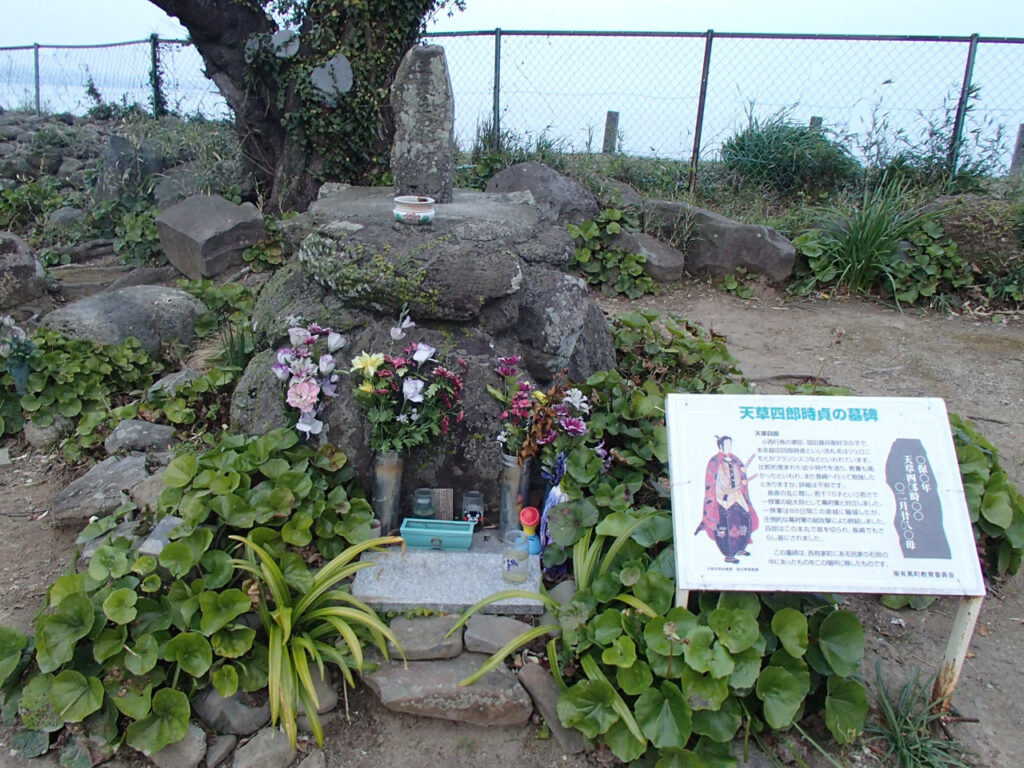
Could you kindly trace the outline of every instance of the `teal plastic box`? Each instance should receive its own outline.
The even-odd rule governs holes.
[[[405,540],[407,546],[415,548],[450,550],[468,550],[472,542],[474,524],[469,521],[453,521],[430,519],[406,518],[400,528],[400,534]]]

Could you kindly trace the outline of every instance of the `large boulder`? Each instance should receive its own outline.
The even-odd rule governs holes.
[[[630,253],[639,253],[645,257],[644,271],[653,280],[660,283],[670,283],[680,279],[684,273],[686,258],[683,253],[649,234],[637,232],[621,232],[612,239],[611,245]]]
[[[389,332],[404,305],[418,324],[404,343],[423,342],[436,347],[449,362],[465,361],[464,418],[442,450],[431,444],[409,452],[404,466],[403,499],[417,487],[480,488],[488,498],[497,498],[500,445],[493,439],[499,429],[500,406],[485,389],[500,382],[493,370],[498,356],[521,355],[530,376],[544,386],[564,368],[576,380],[615,366],[614,349],[606,320],[580,280],[550,267],[562,262],[571,243],[564,228],[542,221],[529,199],[456,190],[451,204],[440,205],[432,225],[410,226],[393,221],[389,190],[336,187],[309,208],[316,230],[303,242],[298,255],[267,282],[252,313],[257,352],[232,395],[231,420],[236,431],[257,435],[295,422],[295,411],[284,404],[284,385],[270,372],[277,348],[287,345],[289,326],[316,322],[346,336],[343,362],[362,352],[400,350]],[[328,427],[324,438],[340,447],[368,486],[372,476],[372,456],[366,448],[370,431],[363,412],[354,400],[352,381],[345,380],[320,417]]]
[[[117,199],[125,193],[137,191],[147,177],[161,172],[167,166],[167,159],[154,142],[144,142],[137,145],[124,136],[112,135],[102,155],[93,195],[97,202]]]
[[[46,287],[44,270],[41,263],[35,256],[26,242],[16,235],[8,232],[0,232],[0,309],[7,309],[39,297],[45,293]]]
[[[528,162],[511,166],[499,172],[488,183],[485,192],[496,194],[530,191],[543,219],[562,223],[578,223],[584,220],[595,220],[600,211],[596,197],[588,190],[572,179],[540,163]]]
[[[140,285],[99,293],[60,308],[43,317],[41,324],[58,331],[71,338],[90,340],[102,345],[120,344],[130,337],[137,338],[145,350],[152,354],[157,353],[163,344],[176,340],[186,344],[195,337],[194,325],[196,318],[207,311],[204,304],[186,292],[179,289],[153,285]]]
[[[157,217],[156,224],[163,250],[169,262],[192,280],[211,277],[242,263],[242,254],[245,249],[261,241],[265,236],[264,220],[258,209],[250,203],[237,205],[218,195],[194,195],[166,210]]]
[[[452,202],[454,167],[454,97],[443,47],[434,45],[417,45],[407,52],[397,71],[392,85],[391,102],[395,125],[391,159],[395,195],[429,196],[439,203]]]
[[[653,229],[665,239],[670,239],[683,227],[691,227],[695,233],[686,254],[686,270],[694,274],[705,272],[716,275],[732,274],[739,266],[780,283],[790,278],[795,262],[796,252],[791,242],[768,226],[743,224],[716,213],[679,201],[646,199],[643,206],[643,214],[649,229]]]

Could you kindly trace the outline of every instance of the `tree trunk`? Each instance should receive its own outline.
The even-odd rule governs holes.
[[[259,67],[246,61],[245,46],[253,34],[272,34],[278,27],[259,0],[149,0],[185,25],[204,62],[207,76],[214,81],[233,112],[245,164],[256,176],[258,193],[268,211],[305,210],[324,179],[363,182],[386,169],[393,130],[388,97],[391,82],[404,53],[417,41],[424,15],[440,4],[435,0],[368,0],[359,6],[337,0],[309,0],[303,6],[299,54],[292,60]],[[353,65],[355,86],[337,108],[328,108],[311,92],[307,71],[340,52],[345,54]]]

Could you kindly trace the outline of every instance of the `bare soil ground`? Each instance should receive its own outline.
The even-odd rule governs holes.
[[[727,337],[728,347],[759,392],[781,392],[785,383],[816,376],[849,388],[857,395],[943,397],[949,409],[971,419],[1000,450],[1003,465],[1018,486],[1024,483],[1024,328],[1019,322],[997,323],[992,320],[903,312],[857,300],[794,300],[760,286],[753,300],[742,300],[692,282],[635,302],[601,299],[602,307],[613,313],[644,306],[678,313]],[[487,729],[390,713],[363,689],[350,696],[351,723],[339,714],[327,728],[327,765],[365,768],[443,765],[452,768],[473,768],[484,765],[516,765],[523,768],[588,765],[586,758],[564,756],[552,740],[537,739],[539,728]],[[953,725],[953,734],[972,750],[975,763],[986,768],[1019,768],[1024,747],[1019,714],[1024,711],[1024,670],[1017,662],[1024,654],[1024,593],[1021,576],[991,586],[953,704],[961,716],[978,721]],[[68,566],[76,533],[51,530],[39,516],[47,510],[54,495],[70,478],[51,457],[30,451],[22,441],[6,440],[13,463],[0,468],[0,622],[28,631],[48,585]],[[849,601],[865,623],[868,653],[862,673],[873,688],[875,660],[881,660],[887,685],[900,685],[918,668],[930,676],[938,667],[957,603],[944,598],[925,611],[889,611],[872,598],[858,597]],[[25,763],[9,753],[10,729],[0,729],[0,766],[57,766],[55,757]],[[851,764],[878,766],[874,752],[860,745],[841,756]]]

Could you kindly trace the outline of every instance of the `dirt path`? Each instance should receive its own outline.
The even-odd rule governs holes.
[[[788,301],[769,289],[760,289],[756,298],[747,302],[694,283],[638,302],[602,300],[602,306],[613,313],[643,305],[679,313],[725,336],[746,377],[765,393],[781,392],[793,377],[820,376],[859,395],[940,396],[951,410],[972,419],[1001,451],[1003,465],[1018,485],[1024,485],[1024,327],[890,310],[860,301]],[[536,739],[537,729],[483,729],[391,714],[364,692],[352,700],[353,724],[339,719],[328,728],[328,765],[338,767],[443,765],[458,768],[504,764],[538,768],[585,765],[583,758],[564,758],[553,743]],[[978,723],[955,726],[955,734],[974,751],[977,764],[988,768],[1019,768],[1024,745],[1019,713],[1024,711],[1024,670],[1015,663],[1024,653],[1024,596],[1021,576],[991,588],[953,704],[964,717],[978,718]],[[14,462],[0,470],[0,621],[27,631],[47,585],[66,568],[75,535],[55,532],[30,517],[44,512],[64,480],[44,456],[28,453],[23,443],[7,440]],[[875,659],[882,660],[887,684],[902,684],[916,666],[931,675],[938,664],[956,606],[953,600],[940,601],[924,612],[891,612],[867,597],[850,600],[865,622],[869,654],[862,673],[873,686]],[[0,732],[0,765],[24,765],[7,754],[8,729]],[[857,765],[878,765],[867,753],[849,755]]]

